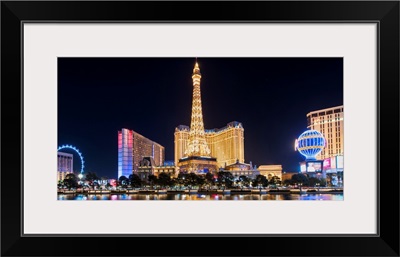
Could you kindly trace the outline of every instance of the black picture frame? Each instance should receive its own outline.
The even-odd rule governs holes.
[[[399,256],[399,5],[399,1],[256,1],[252,2],[228,1],[200,2],[164,1],[1,1],[1,170],[1,256],[8,256],[196,256],[375,256]],[[95,22],[120,21],[153,22],[311,22],[370,22],[377,23],[379,28],[378,49],[378,153],[378,233],[372,236],[354,235],[241,235],[237,236],[221,235],[179,235],[124,237],[114,235],[102,236],[85,235],[58,237],[45,236],[41,237],[28,237],[23,234],[21,223],[22,207],[21,195],[22,141],[21,133],[22,128],[21,89],[22,74],[21,33],[23,22],[53,21],[72,22],[76,21]],[[304,222],[293,217],[293,222]],[[156,246],[148,248],[149,242]],[[187,253],[187,245],[192,250]]]

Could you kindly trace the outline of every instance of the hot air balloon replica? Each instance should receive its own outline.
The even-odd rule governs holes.
[[[300,163],[300,171],[307,174],[311,175],[315,174],[320,175],[323,171],[322,167],[323,161],[321,160],[317,160],[316,157],[323,150],[326,145],[326,141],[323,135],[319,131],[315,130],[305,130],[295,141],[295,150],[299,151],[299,153],[305,157],[305,161]]]

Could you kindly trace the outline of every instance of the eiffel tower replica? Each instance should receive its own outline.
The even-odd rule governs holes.
[[[214,173],[218,171],[218,164],[215,158],[211,156],[211,152],[206,141],[202,112],[201,93],[200,87],[201,75],[199,66],[196,58],[196,61],[192,76],[193,84],[193,89],[192,110],[188,144],[185,151],[185,156],[179,160],[178,165],[180,172],[204,174],[208,172]]]

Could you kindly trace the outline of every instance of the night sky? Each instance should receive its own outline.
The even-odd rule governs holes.
[[[72,144],[81,151],[85,159],[85,172],[90,171],[109,178],[116,178],[118,157],[117,132],[123,128],[131,129],[164,146],[166,160],[174,160],[174,130],[177,125],[190,125],[193,86],[191,76],[195,62],[194,58],[58,58],[58,144]],[[311,111],[336,106],[343,104],[343,58],[197,58],[202,75],[201,86],[202,104],[205,129],[220,128],[232,121],[240,121],[244,126],[245,162],[258,166],[265,164],[282,164],[284,171],[299,171],[299,162],[304,159],[299,153],[294,151],[294,141],[307,127],[306,114]],[[81,170],[78,156],[74,153],[74,169]]]

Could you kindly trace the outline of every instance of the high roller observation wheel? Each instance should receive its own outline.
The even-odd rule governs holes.
[[[59,151],[63,149],[71,149],[75,151],[79,156],[81,161],[81,169],[80,173],[82,174],[84,170],[84,159],[82,154],[79,150],[79,149],[74,146],[70,145],[61,145],[63,146],[59,146],[57,151]]]

